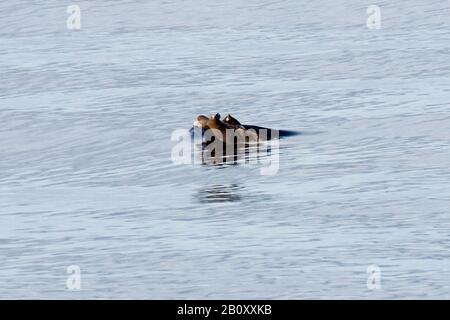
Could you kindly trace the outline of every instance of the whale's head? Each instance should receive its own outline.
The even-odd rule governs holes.
[[[194,127],[202,128],[203,129],[208,129],[207,124],[209,120],[209,118],[203,115],[199,115],[196,120],[193,124]]]
[[[223,122],[232,127],[236,129],[238,128],[245,129],[243,125],[235,118],[229,114],[224,118]]]

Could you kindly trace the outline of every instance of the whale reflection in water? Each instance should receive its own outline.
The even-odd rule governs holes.
[[[242,197],[240,193],[241,189],[238,185],[234,184],[230,185],[215,185],[207,186],[198,191],[196,197],[200,203],[215,203],[234,202],[238,202],[242,200]]]
[[[194,145],[194,163],[206,165],[222,166],[227,165],[271,165],[278,164],[279,158],[279,146],[278,141],[264,141],[247,144],[231,144],[229,143],[225,144],[218,140],[207,143],[200,141]]]

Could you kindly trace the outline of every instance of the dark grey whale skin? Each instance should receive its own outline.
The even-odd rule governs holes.
[[[272,129],[258,126],[252,125],[243,125],[246,130],[251,130],[251,129],[255,130],[259,135],[259,129],[267,130],[268,139],[271,139],[271,131],[275,130],[277,129]],[[276,130],[278,131],[278,135],[280,138],[285,137],[293,136],[301,134],[300,133],[300,132],[288,130]]]
[[[267,130],[267,138],[268,140],[272,139],[271,132],[274,131],[278,131],[278,137],[280,138],[293,136],[301,134],[301,133],[297,131],[285,130],[278,130],[252,125],[241,125],[247,130],[255,130],[259,135],[259,130]],[[195,127],[191,127],[190,131],[192,138],[194,134],[194,130],[199,130],[201,129]],[[203,134],[203,129],[202,132]]]

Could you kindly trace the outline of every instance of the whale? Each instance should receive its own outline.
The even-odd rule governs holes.
[[[257,138],[264,138],[264,140],[269,140],[277,138],[281,138],[299,135],[299,131],[280,129],[274,129],[257,125],[243,124],[236,119],[230,113],[221,121],[221,114],[217,113],[209,117],[202,115],[197,116],[196,120],[190,130],[192,136],[198,130],[202,134],[209,129],[215,129],[224,133],[227,129],[237,131],[243,134],[247,133],[252,136],[256,133]]]

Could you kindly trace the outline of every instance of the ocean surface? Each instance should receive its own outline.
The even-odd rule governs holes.
[[[281,299],[344,298],[367,299],[450,298],[450,3],[446,1],[285,1],[158,1],[11,1],[0,3],[0,298],[236,299]],[[261,175],[260,165],[175,164],[171,159],[173,130],[190,128],[197,115],[218,113],[231,114],[244,123],[302,132],[279,141],[279,167],[275,175]],[[368,29],[366,8],[374,3],[381,9],[381,29]],[[67,29],[68,5],[80,5],[81,30]],[[82,274],[79,288],[68,285],[70,266],[77,266]]]

